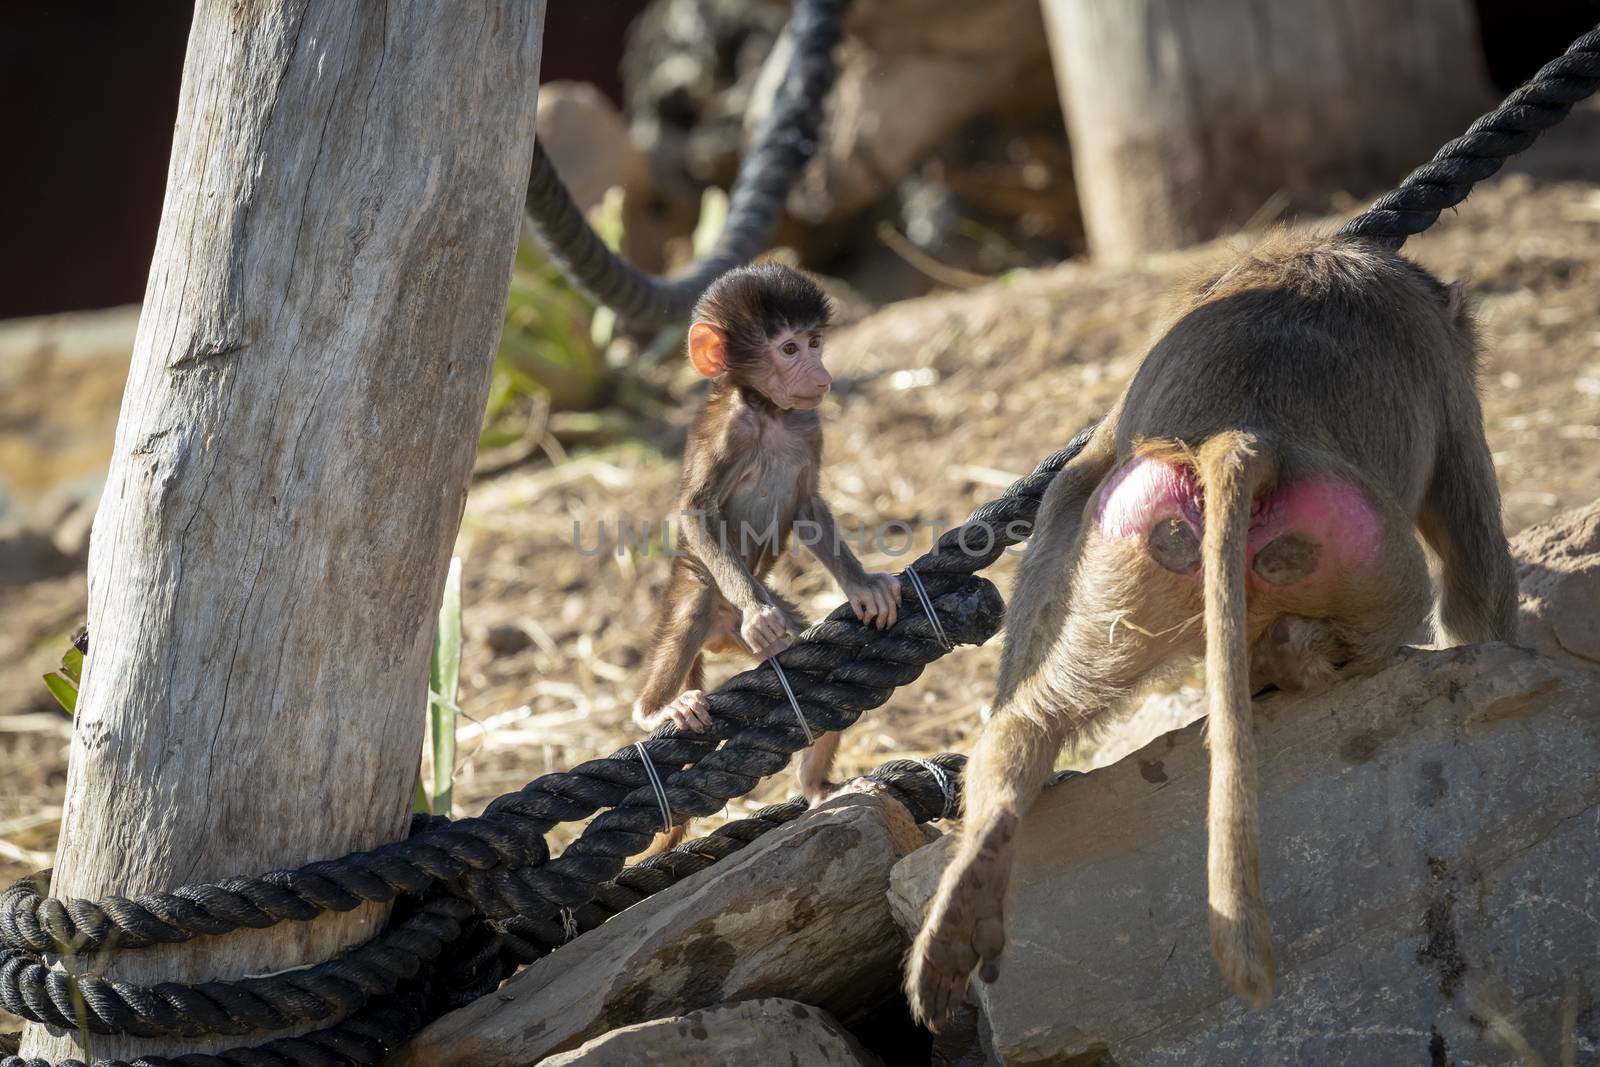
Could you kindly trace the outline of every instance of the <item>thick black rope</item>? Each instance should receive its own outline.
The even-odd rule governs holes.
[[[789,27],[793,51],[781,85],[734,182],[726,224],[713,249],[670,278],[660,278],[642,271],[613,252],[590,226],[571,197],[541,145],[536,143],[526,201],[527,214],[538,243],[574,286],[599,305],[611,307],[626,324],[639,327],[663,325],[688,313],[708,284],[725,271],[748,262],[769,246],[794,179],[815,152],[825,99],[834,81],[833,49],[840,39],[842,18],[851,0],[796,0]]]
[[[713,720],[712,730],[699,734],[680,733],[672,726],[657,731],[645,744],[662,782],[674,823],[717,813],[729,799],[749,793],[762,779],[779,771],[809,742],[774,670],[765,666],[738,675],[706,698]],[[846,606],[804,634],[808,638],[779,657],[812,734],[848,728],[865,710],[882,705],[895,689],[919,678],[925,664],[944,654],[925,615],[906,604],[904,620],[885,633],[854,645],[863,635],[878,633],[859,624]],[[534,914],[586,903],[599,884],[617,875],[626,857],[643,851],[663,828],[660,803],[652,784],[634,789],[595,818],[561,856],[520,867],[470,872],[463,881],[470,898],[491,918],[512,914]],[[991,582],[970,576],[953,576],[942,581],[948,592],[933,598],[946,632],[957,644],[978,644],[999,630],[1004,605]],[[495,800],[486,814],[522,813],[529,796],[514,794]],[[675,755],[664,760],[651,744],[670,745]],[[619,758],[639,760],[637,749],[620,752]]]
[[[805,799],[798,798],[764,808],[746,818],[727,823],[703,838],[692,839],[625,869],[614,879],[600,886],[588,903],[565,912],[520,916],[496,924],[500,968],[489,976],[483,966],[474,977],[472,965],[455,971],[446,964],[440,984],[455,983],[489,992],[518,967],[537,961],[579,934],[589,931],[628,907],[716,863],[808,810]],[[906,807],[918,824],[937,820],[959,810],[965,755],[945,753],[922,760],[894,760],[880,766],[863,779],[881,785],[889,796]],[[476,995],[454,996],[450,1009],[472,1001]]]
[[[415,982],[407,984],[392,997],[362,1010],[334,1027],[293,1037],[275,1039],[257,1046],[230,1049],[214,1053],[191,1053],[175,1056],[147,1055],[128,1060],[96,1059],[92,1067],[375,1067],[419,1030],[417,1021],[426,1004],[427,983]],[[40,1058],[25,1058],[15,1054],[0,1057],[0,1067],[90,1067],[83,1060],[71,1058],[54,1063]]]
[[[66,944],[78,952],[170,942],[354,907],[364,900],[385,901],[474,873],[502,875],[472,893],[482,915],[519,919],[498,934],[494,952],[502,972],[548,948],[551,917],[566,909],[582,924],[617,900],[596,895],[638,892],[646,872],[608,888],[625,856],[642,850],[659,828],[659,814],[635,747],[542,779],[493,803],[483,817],[425,828],[406,841],[291,871],[137,898],[59,901],[44,896],[43,878],[20,880],[0,898],[0,933],[10,951],[0,975],[0,993],[26,1017],[63,1025],[82,1022],[95,1031],[188,1035],[199,1029],[235,1033],[285,1020],[313,1021],[399,986],[436,949],[409,943],[395,930],[372,944],[372,956],[399,945],[401,962],[353,973],[357,954],[283,976],[187,988],[170,983],[149,990],[101,979],[82,986],[87,1018],[81,1020],[70,978],[43,968],[41,954]],[[665,728],[644,743],[680,818],[710,814],[775,771],[805,744],[803,730],[769,667],[740,674],[709,697],[716,725],[712,733],[679,736]],[[812,730],[842,729],[945,651],[920,603],[906,603],[897,625],[884,633],[860,624],[845,606],[805,634],[781,659]],[[980,643],[996,631],[1004,608],[991,583],[972,575],[1029,534],[1038,502],[1054,475],[1085,443],[1087,432],[977,512],[916,562],[948,638],[955,643]],[[561,819],[582,817],[612,805],[563,856],[550,860],[541,834]],[[696,843],[660,864],[707,862],[719,846]],[[918,803],[945,805],[929,775]],[[510,855],[525,865],[508,873],[488,870]],[[454,903],[433,905],[459,921]]]
[[[631,902],[704,866],[738,846],[694,842],[625,873],[622,858],[643,848],[659,827],[655,793],[635,747],[546,777],[493,803],[483,817],[430,828],[401,843],[264,876],[126,899],[56,901],[43,896],[42,878],[23,879],[0,898],[0,1002],[17,1013],[53,1025],[143,1036],[183,1036],[285,1028],[354,1010],[354,1015],[325,1030],[224,1053],[135,1059],[129,1067],[313,1067],[374,1063],[422,1024],[430,984],[413,977],[486,916],[507,920],[482,942],[479,982],[493,981]],[[595,246],[561,262],[598,299],[637,321],[680,314],[716,274],[749,258],[766,240],[793,175],[813,150],[819,103],[833,77],[830,54],[847,0],[801,0],[794,17],[795,55],[788,80],[736,185],[733,212],[717,249],[678,280],[662,283],[617,260],[582,224]],[[78,981],[44,969],[37,955],[56,949],[132,948],[296,920],[416,893],[462,878],[474,904],[437,894],[411,910],[379,938],[337,960],[283,975],[225,983],[144,987],[86,976]],[[1396,248],[1421,231],[1600,87],[1599,28],[1586,36],[1339,232]],[[707,736],[660,730],[644,743],[677,820],[710,814],[778,769],[806,742],[774,672],[758,668],[738,676],[710,696],[715,726]],[[909,604],[901,621],[888,634],[867,634],[843,606],[810,631],[781,659],[811,730],[842,730],[937,658],[942,646],[920,604]],[[1084,446],[1089,430],[947,534],[915,564],[948,636],[963,644],[985,641],[998,625],[998,596],[989,583],[970,577],[1030,533],[1038,502],[1056,473]],[[535,160],[535,178],[557,245],[579,249],[568,215],[582,222],[546,161]],[[608,807],[560,857],[550,859],[543,832]],[[744,843],[801,810],[779,805],[721,839]],[[8,1055],[0,1067],[48,1067]]]
[[[1465,134],[1442,147],[1430,162],[1413,171],[1396,189],[1378,199],[1369,209],[1348,221],[1337,233],[1370,240],[1392,249],[1399,249],[1408,237],[1425,231],[1437,220],[1442,210],[1463,202],[1475,184],[1498,172],[1505,160],[1529,148],[1541,133],[1565,119],[1574,104],[1600,91],[1600,26],[1576,40],[1566,53],[1542,67],[1530,80],[1510,94],[1500,105],[1474,122]]]
[[[14,949],[0,949],[0,1007],[21,1018],[67,1029],[82,1028],[97,1034],[127,1034],[139,1037],[196,1037],[208,1034],[240,1035],[281,1030],[346,1017],[375,997],[392,993],[462,935],[463,923],[475,914],[469,902],[456,897],[438,896],[428,900],[413,915],[341,957],[317,965],[272,976],[189,985],[167,982],[148,987],[86,974],[75,979],[46,967],[38,955]]]
[[[621,869],[621,857],[641,851],[661,827],[653,789],[634,745],[547,776],[492,802],[483,816],[451,822],[396,843],[291,870],[137,897],[61,900],[44,896],[40,878],[21,879],[0,895],[0,945],[38,955],[66,945],[79,954],[111,945],[127,949],[297,920],[424,892],[435,883],[464,877],[485,916],[496,918],[576,907]],[[770,666],[737,675],[708,696],[715,728],[699,735],[662,728],[643,743],[679,818],[709,815],[778,769],[805,744],[802,730]],[[907,592],[900,619],[887,632],[859,623],[844,605],[804,634],[779,658],[814,731],[842,729],[945,652],[920,604]],[[951,641],[978,644],[996,632],[1004,609],[992,584],[973,575],[1030,533],[1038,501],[1056,473],[1086,443],[1088,430],[987,504],[915,562]],[[557,823],[585,818],[602,808],[618,808],[597,819],[564,855],[551,861],[542,835]]]
[[[366,1005],[342,1023],[305,1035],[212,1054],[141,1057],[133,1061],[95,1061],[100,1067],[371,1067],[444,1011],[467,1003],[495,986],[517,968],[549,954],[576,935],[594,928],[619,912],[729,856],[807,811],[807,801],[797,798],[725,824],[703,838],[691,840],[624,870],[617,878],[599,888],[594,901],[572,915],[570,924],[559,916],[513,921],[510,931],[479,939],[482,949],[476,959],[456,953],[441,959],[437,972],[407,976],[391,1001]],[[882,786],[889,797],[904,805],[918,824],[938,819],[958,806],[964,755],[945,753],[924,761],[898,760],[887,762],[863,778]],[[66,1020],[39,1017],[26,1005],[21,1017],[75,1029],[75,1007],[69,996],[59,1005]],[[45,1060],[0,1056],[0,1067],[51,1067]],[[436,907],[437,901],[424,901],[416,914],[397,917],[397,927]],[[471,909],[458,899],[446,912],[453,917]],[[212,989],[238,988],[258,979],[239,983],[206,983]],[[57,1067],[85,1067],[80,1060],[66,1060]],[[188,988],[168,984],[154,989]],[[461,948],[453,934],[451,949]]]
[[[577,820],[625,802],[654,804],[654,796],[637,748],[631,745],[610,756],[547,775],[492,803],[484,816],[452,822],[396,843],[293,870],[145,895],[135,899],[63,900],[42,896],[40,878],[22,879],[0,895],[0,944],[36,954],[67,946],[78,954],[113,945],[121,950],[313,918],[326,911],[347,911],[365,901],[381,902],[514,862],[517,871],[494,884],[474,884],[474,899],[489,918],[575,905],[621,868],[609,860],[550,858],[542,834],[560,822]],[[944,652],[919,608],[907,605],[897,625],[883,632],[837,613],[806,632],[781,658],[792,685],[813,699],[830,694],[852,703],[851,721],[865,708],[877,706]],[[724,798],[747,792],[803,745],[803,734],[769,666],[737,675],[707,698],[715,714],[728,717],[715,733],[677,736],[660,730],[643,744],[659,774],[665,775],[701,761],[724,735],[735,752],[715,761],[723,778],[715,790]],[[959,576],[934,600],[954,641],[980,644],[999,628],[1004,606],[991,582]],[[613,844],[637,854],[660,827],[658,815],[646,830]],[[674,792],[674,811],[705,816],[721,806],[684,805]],[[745,784],[737,794],[726,784],[736,779]]]

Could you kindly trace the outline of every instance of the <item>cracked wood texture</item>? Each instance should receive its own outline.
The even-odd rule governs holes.
[[[1325,211],[1340,192],[1363,196],[1389,188],[1493,103],[1471,0],[1042,0],[1059,93],[1071,140],[1075,178],[1091,254],[1112,261],[1195,243],[1251,223],[1268,223],[1285,211]]]
[[[95,523],[89,564],[91,651],[75,731],[54,893],[59,896],[125,895],[297,865],[396,839],[404,830],[421,745],[432,629],[464,498],[504,308],[533,138],[544,0],[388,0],[387,4],[201,0],[191,30],[165,203],[108,481]],[[187,981],[266,973],[323,960],[372,935],[384,911],[370,907],[309,922],[74,963],[134,982]],[[192,1051],[254,1042],[236,1037],[197,1042],[95,1038],[95,1057]],[[76,1038],[29,1027],[23,1053],[54,1058],[84,1051]]]

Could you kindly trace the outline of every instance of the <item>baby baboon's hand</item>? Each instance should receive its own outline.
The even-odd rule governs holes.
[[[864,623],[875,625],[881,630],[893,625],[897,618],[900,595],[900,580],[892,574],[885,572],[867,574],[864,581],[845,585],[844,590],[851,607],[858,619]]]
[[[786,635],[786,622],[784,614],[777,607],[768,605],[745,610],[742,615],[740,638],[758,659],[765,659],[776,655],[789,647],[791,643]]]

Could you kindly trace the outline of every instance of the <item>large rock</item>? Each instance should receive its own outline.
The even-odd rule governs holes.
[[[761,839],[740,853],[639,904],[523,971],[493,994],[432,1024],[390,1061],[411,1067],[533,1062],[623,1026],[740,1000],[780,996],[817,1006],[845,1020],[872,1009],[895,991],[905,939],[889,914],[886,893],[892,864],[926,841],[907,811],[891,798],[859,793],[845,795]]]
[[[734,1067],[749,1067],[754,1064],[784,1064],[790,1067],[869,1067],[880,1063],[827,1013],[795,1001],[775,998],[740,1002],[625,1027],[596,1038],[574,1050],[541,1060],[541,1067]]]
[[[1525,529],[1511,544],[1517,560],[1521,598],[1519,642],[1568,663],[1589,669],[1600,669],[1600,500]]]
[[[997,984],[976,989],[992,1054],[1001,1063],[1225,1064],[1466,1064],[1515,1062],[1505,1041],[1524,1041],[1549,1063],[1562,1062],[1560,1050],[1600,1048],[1600,1044],[1600,678],[1507,644],[1405,654],[1393,668],[1307,700],[1275,695],[1257,702],[1264,882],[1280,965],[1279,998],[1263,1012],[1251,1011],[1224,987],[1211,957],[1206,926],[1204,817],[1208,771],[1200,723],[1158,739],[1133,757],[1048,789],[1023,823],[1009,922],[1009,945]],[[891,896],[897,917],[909,931],[918,921],[950,849],[948,837],[914,853],[895,868]]]

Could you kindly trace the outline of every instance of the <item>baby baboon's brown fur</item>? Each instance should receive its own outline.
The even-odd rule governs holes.
[[[884,630],[898,619],[899,580],[890,574],[866,572],[842,535],[821,493],[822,425],[817,409],[832,382],[823,362],[824,338],[831,312],[826,294],[808,274],[778,263],[764,262],[728,271],[713,282],[696,306],[686,341],[690,361],[715,384],[688,433],[679,496],[683,551],[674,560],[632,717],[645,730],[669,721],[685,729],[704,730],[712,724],[705,694],[702,652],[739,651],[762,661],[779,655],[808,624],[798,608],[766,585],[767,576],[803,522],[810,532],[802,541],[839,583],[857,617]],[[802,790],[814,804],[835,787],[827,779],[840,736],[829,731],[802,754],[797,769]],[[659,834],[652,851],[670,847],[685,836],[685,823]]]
[[[1428,613],[1431,595],[1418,529],[1443,562],[1440,619],[1454,640],[1485,641],[1514,635],[1515,577],[1501,525],[1499,498],[1475,389],[1476,340],[1456,292],[1397,254],[1347,238],[1278,239],[1201,285],[1083,450],[1058,476],[1040,505],[1033,542],[1017,576],[993,715],[969,763],[961,842],[908,957],[906,988],[915,1013],[935,1026],[959,1005],[971,970],[992,981],[1004,946],[1004,900],[1017,822],[1040,790],[1064,741],[1094,732],[1140,682],[1178,658],[1203,653],[1209,694],[1210,786],[1208,876],[1213,951],[1229,985],[1258,1005],[1271,997],[1276,970],[1260,881],[1250,700],[1253,683],[1305,689],[1328,683],[1335,671],[1374,672],[1388,661]]]

